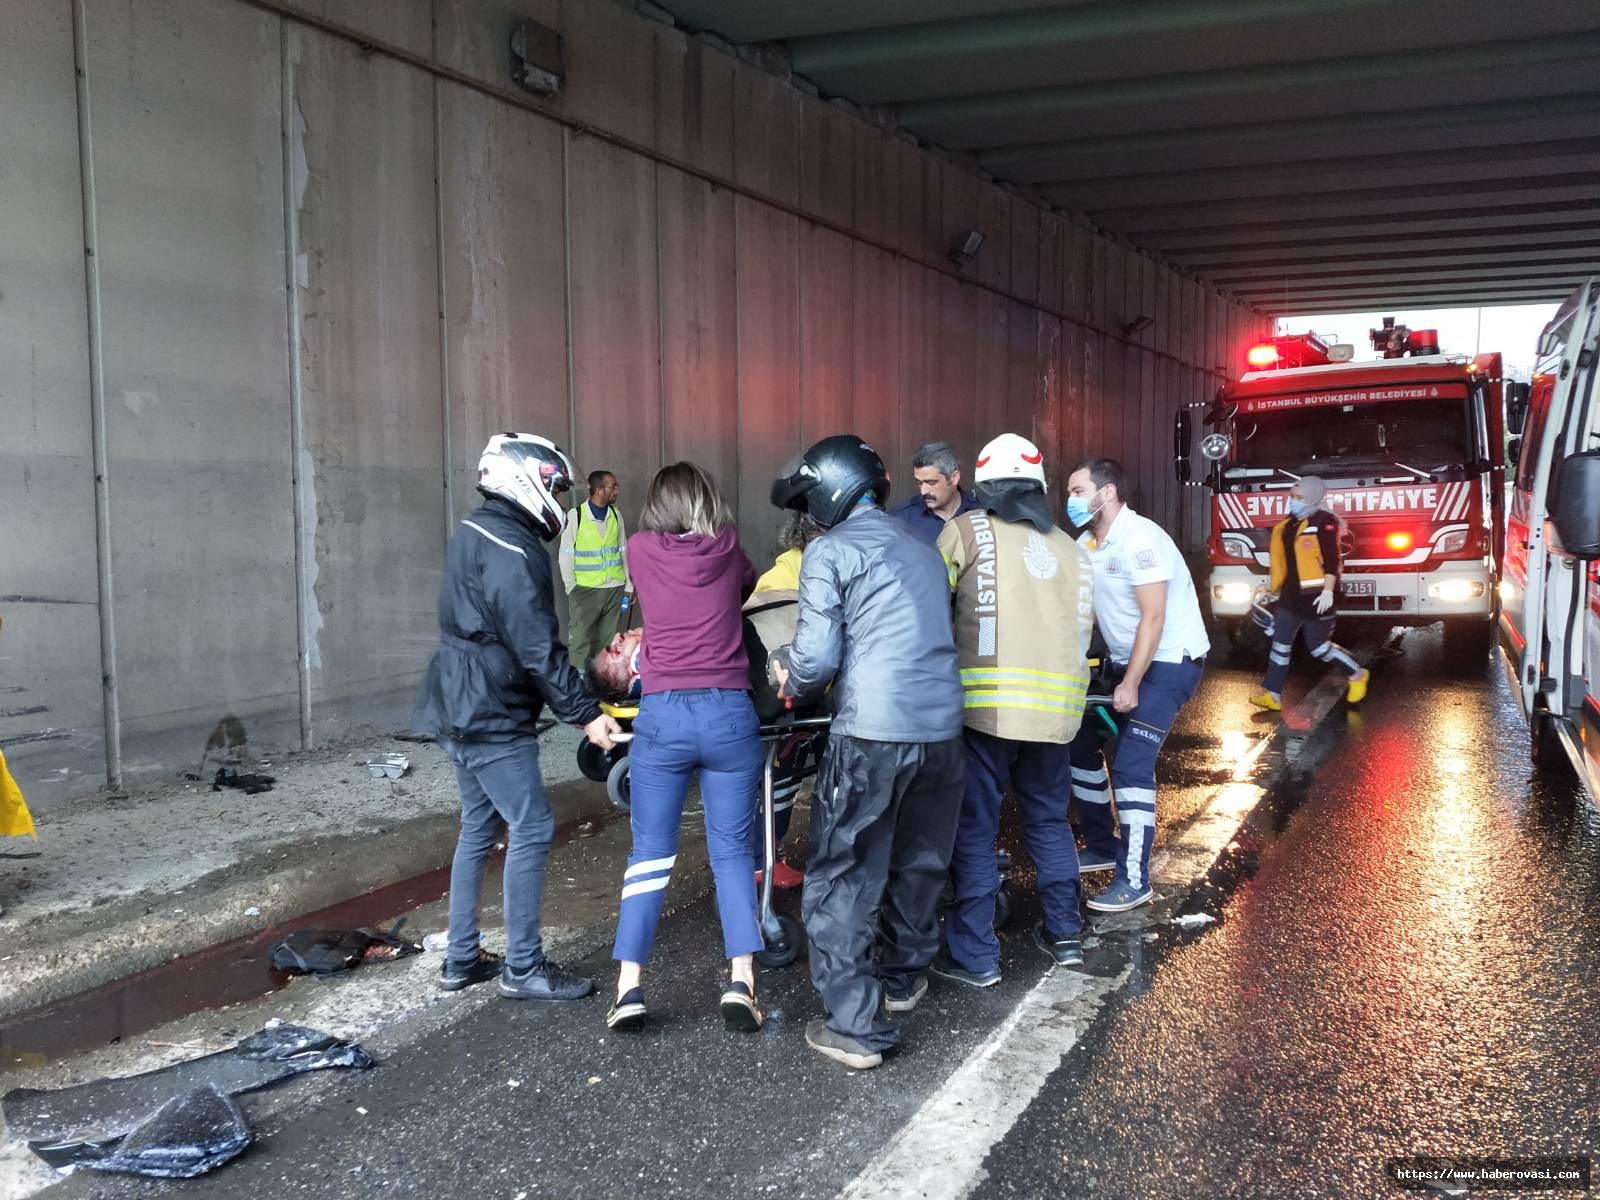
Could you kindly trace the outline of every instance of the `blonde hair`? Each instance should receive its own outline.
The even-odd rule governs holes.
[[[661,468],[649,485],[640,517],[640,529],[680,535],[691,533],[711,537],[734,523],[732,513],[710,473],[696,464],[684,461]]]

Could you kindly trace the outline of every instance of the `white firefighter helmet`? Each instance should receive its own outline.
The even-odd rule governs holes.
[[[1036,482],[1042,487],[1046,487],[1042,453],[1034,443],[1020,435],[1005,433],[992,440],[980,452],[975,464],[974,484],[1015,479]]]
[[[552,441],[534,434],[507,432],[493,435],[489,440],[480,459],[478,489],[482,493],[501,497],[515,504],[527,513],[542,536],[547,540],[559,535],[566,513],[559,497],[572,488],[575,471],[570,458]]]

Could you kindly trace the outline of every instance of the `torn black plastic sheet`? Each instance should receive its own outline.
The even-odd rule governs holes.
[[[253,1133],[236,1101],[211,1083],[168,1100],[123,1137],[103,1146],[78,1142],[63,1146],[35,1143],[30,1148],[49,1165],[66,1172],[82,1165],[99,1171],[162,1178],[192,1178],[208,1172],[240,1155],[252,1141]]]
[[[376,1063],[358,1044],[323,1032],[292,1024],[278,1024],[249,1037],[228,1049],[139,1075],[99,1080],[58,1090],[15,1089],[0,1097],[0,1105],[9,1133],[28,1142],[32,1150],[56,1166],[100,1160],[174,1097],[184,1097],[209,1086],[226,1096],[237,1096],[265,1088],[294,1075],[327,1068],[368,1069]]]

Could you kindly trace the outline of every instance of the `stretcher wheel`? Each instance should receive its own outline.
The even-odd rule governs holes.
[[[995,897],[993,926],[997,931],[1006,929],[1010,924],[1012,913],[1011,898],[1007,887],[1003,884]]]
[[[581,774],[586,778],[595,782],[606,782],[613,764],[608,753],[591,742],[584,740],[578,746],[576,758]]]
[[[630,759],[625,754],[613,764],[606,778],[606,787],[611,803],[618,809],[626,812],[631,810]]]
[[[804,932],[800,922],[784,914],[773,914],[781,930],[779,938],[768,942],[765,948],[754,955],[757,962],[764,967],[777,968],[786,967],[796,960],[804,944]]]

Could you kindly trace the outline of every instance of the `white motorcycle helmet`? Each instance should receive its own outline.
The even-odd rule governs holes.
[[[515,504],[529,515],[540,534],[547,542],[560,534],[565,517],[565,509],[559,498],[572,489],[575,472],[570,458],[551,440],[532,434],[509,432],[491,436],[480,458],[478,489],[483,494],[501,497]]]
[[[1034,482],[1047,490],[1042,453],[1037,446],[1028,439],[1016,434],[1005,433],[992,440],[980,452],[975,464],[974,483],[979,484],[1015,479]]]

